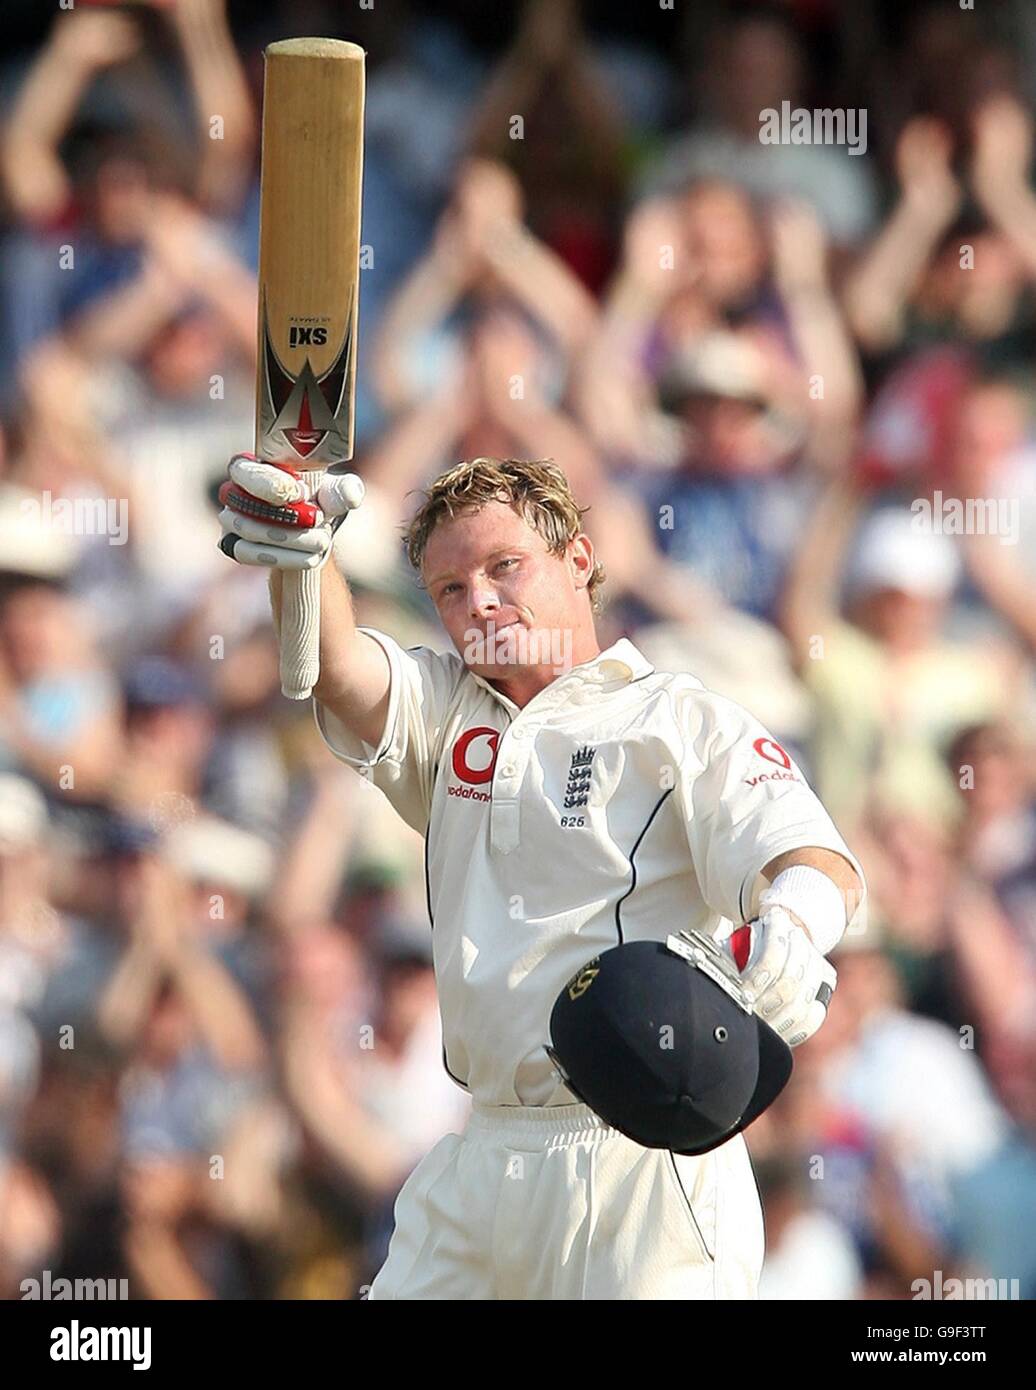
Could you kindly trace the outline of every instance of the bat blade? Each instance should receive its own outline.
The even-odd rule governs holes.
[[[364,49],[344,41],[315,38],[280,41],[266,47],[262,136],[256,437],[255,453],[260,459],[292,466],[315,488],[324,469],[352,459],[358,307],[365,66]],[[319,571],[285,572],[281,614],[281,678],[283,694],[295,700],[308,697],[319,676]]]

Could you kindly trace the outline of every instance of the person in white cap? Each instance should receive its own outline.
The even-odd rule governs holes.
[[[813,742],[817,786],[839,823],[852,824],[878,802],[885,812],[904,812],[950,823],[957,813],[957,792],[944,764],[944,753],[955,732],[1003,713],[1012,688],[1010,652],[994,643],[956,638],[944,630],[962,566],[953,539],[924,525],[922,516],[904,506],[883,506],[863,519],[864,496],[853,483],[836,479],[820,500],[797,550],[783,607],[783,623],[800,673],[814,696],[817,724]],[[844,573],[847,581],[841,604],[838,584]]]
[[[399,1194],[389,1255],[369,1290],[372,1299],[707,1299],[755,1297],[764,1252],[761,1210],[744,1140],[739,1134],[702,1157],[644,1148],[605,1124],[568,1090],[545,1052],[551,1008],[562,987],[593,956],[623,941],[662,939],[680,928],[697,928],[726,940],[763,1017],[793,1046],[805,1041],[822,1024],[834,974],[826,959],[859,906],[864,888],[860,868],[794,762],[750,713],[689,677],[655,670],[628,638],[601,651],[595,626],[603,574],[562,470],[551,463],[478,458],[457,465],[432,483],[407,532],[408,552],[456,650],[404,649],[387,633],[355,626],[350,594],[332,566],[322,569],[321,677],[315,690],[317,723],[331,750],[381,788],[403,819],[425,836],[428,904],[447,1071],[472,1094],[473,1115],[463,1134],[446,1135],[418,1165]],[[263,527],[234,558],[271,566],[276,620],[281,566],[297,566],[299,549],[328,554],[331,539]],[[247,490],[267,501],[284,476],[268,481],[252,462]],[[222,514],[226,531],[244,537],[239,518]]]

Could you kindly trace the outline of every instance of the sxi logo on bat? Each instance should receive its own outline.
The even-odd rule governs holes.
[[[290,328],[289,337],[289,347],[294,348],[305,346],[324,346],[327,341],[327,329],[323,327],[303,326],[294,325]]]

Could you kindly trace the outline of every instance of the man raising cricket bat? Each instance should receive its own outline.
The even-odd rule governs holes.
[[[306,249],[299,277],[314,277],[300,329],[327,315],[327,359],[310,343],[285,346],[294,311],[263,282],[273,363],[260,369],[260,422],[271,370],[280,411],[253,455],[232,460],[223,513],[224,549],[240,562],[271,566],[286,688],[295,696],[311,681],[317,725],[334,756],[369,775],[405,821],[425,837],[427,894],[447,1072],[473,1096],[472,1117],[463,1135],[447,1134],[418,1165],[399,1192],[389,1253],[369,1292],[372,1299],[726,1299],[755,1297],[763,1258],[762,1214],[742,1129],[775,1093],[758,1055],[745,1054],[743,1072],[760,1077],[756,1093],[695,1147],[643,1142],[584,1103],[550,1053],[552,1011],[565,997],[593,999],[597,967],[609,951],[655,943],[663,953],[679,931],[703,933],[756,1012],[739,1048],[765,1024],[787,1050],[805,1042],[824,1022],[836,975],[826,959],[863,900],[860,867],[790,756],[750,713],[686,675],[657,671],[626,637],[602,651],[595,631],[603,573],[562,469],[551,462],[474,458],[433,480],[407,531],[407,551],[456,650],[404,649],[389,633],[356,625],[348,587],[330,559],[332,527],[360,499],[357,484],[311,476],[341,406],[334,364],[343,332],[337,310],[320,309],[319,277],[330,264],[353,266],[353,223],[338,215],[322,223],[337,248],[317,247],[306,229],[309,198],[343,198],[341,145],[360,138],[354,119],[336,135],[320,127],[324,111],[355,112],[355,105],[329,97],[303,119],[271,107],[270,66],[264,127],[263,247],[278,263]],[[266,238],[269,211],[271,131],[282,120],[295,131],[292,177],[300,181],[281,249]],[[628,1021],[632,1031],[674,1024],[669,1014],[649,1019],[646,995]],[[725,1057],[736,1045],[724,1029],[709,1027],[701,1046]],[[311,93],[286,80],[276,100],[307,107]],[[709,1127],[687,1093],[677,1109]],[[355,60],[327,53],[322,60],[355,71]],[[660,1044],[645,1065],[669,1066]],[[673,1029],[677,1056],[688,1046],[684,1031]],[[319,670],[309,658],[319,630]]]
[[[322,523],[339,519],[363,497],[363,483],[353,474],[323,477],[323,470],[352,458],[358,309],[364,97],[364,51],[355,44],[330,39],[293,39],[266,48],[262,136],[256,427],[256,453],[236,457],[221,491],[224,552],[243,563],[264,564],[283,571],[283,582],[273,590],[279,622],[282,689],[288,698],[307,699],[319,673],[320,565],[326,560],[333,535]]]

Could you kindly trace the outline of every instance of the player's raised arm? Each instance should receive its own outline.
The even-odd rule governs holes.
[[[354,734],[373,747],[378,747],[385,726],[390,696],[390,667],[384,649],[374,640],[356,628],[351,594],[344,579],[333,563],[326,566],[321,577],[321,611],[320,678],[312,694]],[[280,592],[281,576],[275,572],[271,577],[271,601],[279,634]]]
[[[320,678],[312,693],[355,735],[374,746],[379,742],[388,710],[390,670],[383,648],[356,628],[351,595],[345,581],[330,558],[335,531],[350,511],[359,506],[365,491],[361,480],[354,474],[325,476],[313,498],[300,475],[241,453],[230,460],[228,481],[221,487],[222,550],[238,562],[271,569],[271,603],[279,640],[283,574],[319,570],[321,579]]]

